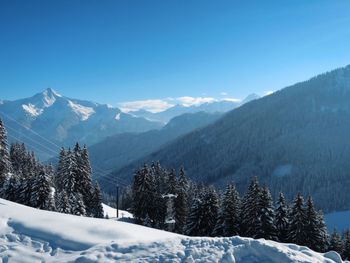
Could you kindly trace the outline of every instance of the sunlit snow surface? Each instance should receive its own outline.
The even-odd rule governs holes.
[[[274,262],[278,263],[289,262],[341,262],[338,254],[334,252],[323,254],[314,252],[305,247],[289,244],[280,244],[276,242],[237,237],[227,238],[192,238],[119,221],[103,219],[86,218],[44,211],[31,208],[0,199],[0,258],[5,262],[82,262],[86,263],[97,262],[240,262]]]

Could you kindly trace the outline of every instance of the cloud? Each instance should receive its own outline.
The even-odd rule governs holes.
[[[204,103],[208,103],[220,101],[224,101],[239,102],[239,99],[231,98],[224,98],[218,99],[211,97],[201,97],[181,96],[183,97],[174,98],[170,97],[162,99],[153,99],[133,101],[119,103],[118,106],[122,111],[127,112],[141,110],[146,110],[154,113],[163,111],[178,104],[187,107],[194,106],[198,106]]]
[[[170,103],[166,100],[156,99],[150,99],[148,100],[141,100],[137,101],[123,102],[118,105],[122,111],[127,112],[140,110],[141,109],[149,111],[154,113],[157,112],[163,111],[175,105]]]
[[[229,94],[226,92],[221,92],[220,95],[223,96],[227,96]]]
[[[177,98],[177,101],[182,105],[187,107],[195,105],[197,106],[198,105],[205,103],[217,101],[215,98],[209,97],[196,97],[185,96]]]

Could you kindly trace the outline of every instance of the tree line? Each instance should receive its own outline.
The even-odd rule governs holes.
[[[77,142],[73,150],[62,148],[60,153],[58,166],[56,170],[50,165],[46,165],[38,161],[33,152],[29,152],[26,148],[24,144],[13,143],[8,150],[7,135],[6,130],[2,121],[0,119],[0,197],[12,201],[43,210],[55,211],[69,214],[102,218],[103,216],[102,197],[98,184],[93,184],[91,178],[91,168],[86,145],[82,149]]]
[[[140,224],[160,229],[164,229],[191,236],[205,236],[226,237],[236,235],[254,238],[263,238],[280,242],[286,242],[306,246],[318,252],[325,252],[329,250],[337,250],[345,259],[350,257],[344,251],[350,252],[350,234],[346,234],[344,240],[337,241],[337,234],[328,235],[322,211],[317,211],[310,196],[305,201],[301,194],[297,194],[292,203],[287,203],[282,192],[274,203],[268,187],[260,186],[257,177],[253,177],[244,195],[240,196],[233,183],[227,185],[226,189],[219,191],[213,187],[198,184],[187,179],[184,168],[180,168],[178,175],[174,169],[164,169],[158,161],[145,165],[136,170],[129,197],[131,202],[131,207],[135,220]],[[169,196],[172,197],[172,204],[169,212]],[[169,228],[172,223],[173,227]]]

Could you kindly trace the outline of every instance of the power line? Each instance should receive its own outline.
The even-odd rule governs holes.
[[[128,182],[127,182],[123,179],[117,176],[110,177],[113,175],[110,173],[105,172],[102,168],[101,168],[95,165],[94,166],[94,170],[95,170],[101,174],[103,175],[96,179],[102,179],[109,180],[105,178],[113,179],[109,182],[118,183],[125,182],[122,184],[128,185]],[[57,148],[59,151],[62,147],[53,142],[46,138],[45,138],[30,128],[25,126],[10,116],[5,113],[1,111],[0,112],[1,113],[9,119],[10,119],[27,130],[31,132]],[[49,150],[51,154],[54,154],[54,157],[57,158],[58,153],[53,151],[52,149],[45,147],[45,148]],[[33,142],[35,142],[43,147],[44,147],[42,144],[29,137]],[[34,147],[28,143],[31,147],[39,151],[40,152],[44,152],[36,147]],[[18,141],[22,141],[20,140],[17,138]],[[10,129],[14,130],[13,128]],[[118,181],[113,181],[116,180]]]

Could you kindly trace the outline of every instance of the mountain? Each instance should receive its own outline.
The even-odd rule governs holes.
[[[129,112],[135,116],[143,117],[149,120],[162,122],[167,123],[171,119],[182,114],[187,113],[194,113],[203,111],[204,112],[213,113],[218,112],[222,113],[227,112],[244,104],[248,102],[259,98],[258,94],[251,94],[244,99],[245,100],[239,101],[229,99],[204,103],[199,105],[187,106],[182,105],[178,104],[164,111],[155,113],[150,112],[145,110],[141,110]]]
[[[89,145],[97,142],[108,136],[119,133],[128,132],[142,132],[163,127],[162,123],[150,121],[140,117],[121,112],[120,109],[93,102],[74,99],[62,96],[50,88],[42,92],[37,94],[32,97],[13,101],[3,101],[0,105],[0,116],[4,121],[9,133],[9,137],[10,141],[18,140],[24,142],[31,148],[36,151],[43,160],[58,153],[59,147],[63,145],[68,146],[78,141]]]
[[[0,245],[1,249],[0,258],[1,262],[21,263],[44,262],[144,262],[189,262],[256,263],[260,262],[283,263],[289,262],[318,263],[339,263],[343,262],[337,252],[317,253],[306,247],[293,244],[285,244],[263,239],[256,240],[237,236],[221,238],[199,237],[189,237],[125,222],[117,221],[113,219],[102,219],[82,217],[36,209],[14,203],[0,198],[1,211],[0,218]]]
[[[259,99],[250,102],[226,114],[216,122],[179,138],[151,154],[111,174],[126,180],[130,180],[133,170],[146,161],[158,160],[165,166],[177,168],[183,164],[188,174],[193,180],[219,185],[223,185],[230,181],[234,181],[241,193],[246,187],[248,182],[252,176],[257,176],[262,183],[268,185],[275,196],[282,190],[290,200],[297,192],[302,192],[306,196],[311,194],[319,208],[329,211],[350,209],[350,164],[349,160],[350,152],[350,142],[347,138],[350,133],[350,65],[318,76],[304,82],[299,83]]]
[[[99,174],[98,171],[102,170],[105,172],[121,168],[131,162],[156,150],[166,143],[171,141],[178,137],[196,129],[203,127],[213,122],[224,114],[218,113],[213,113],[199,112],[197,113],[187,113],[174,118],[160,130],[153,130],[142,133],[128,133],[118,134],[108,137],[100,142],[91,146],[89,149],[91,164],[95,171],[94,175],[98,178]]]

